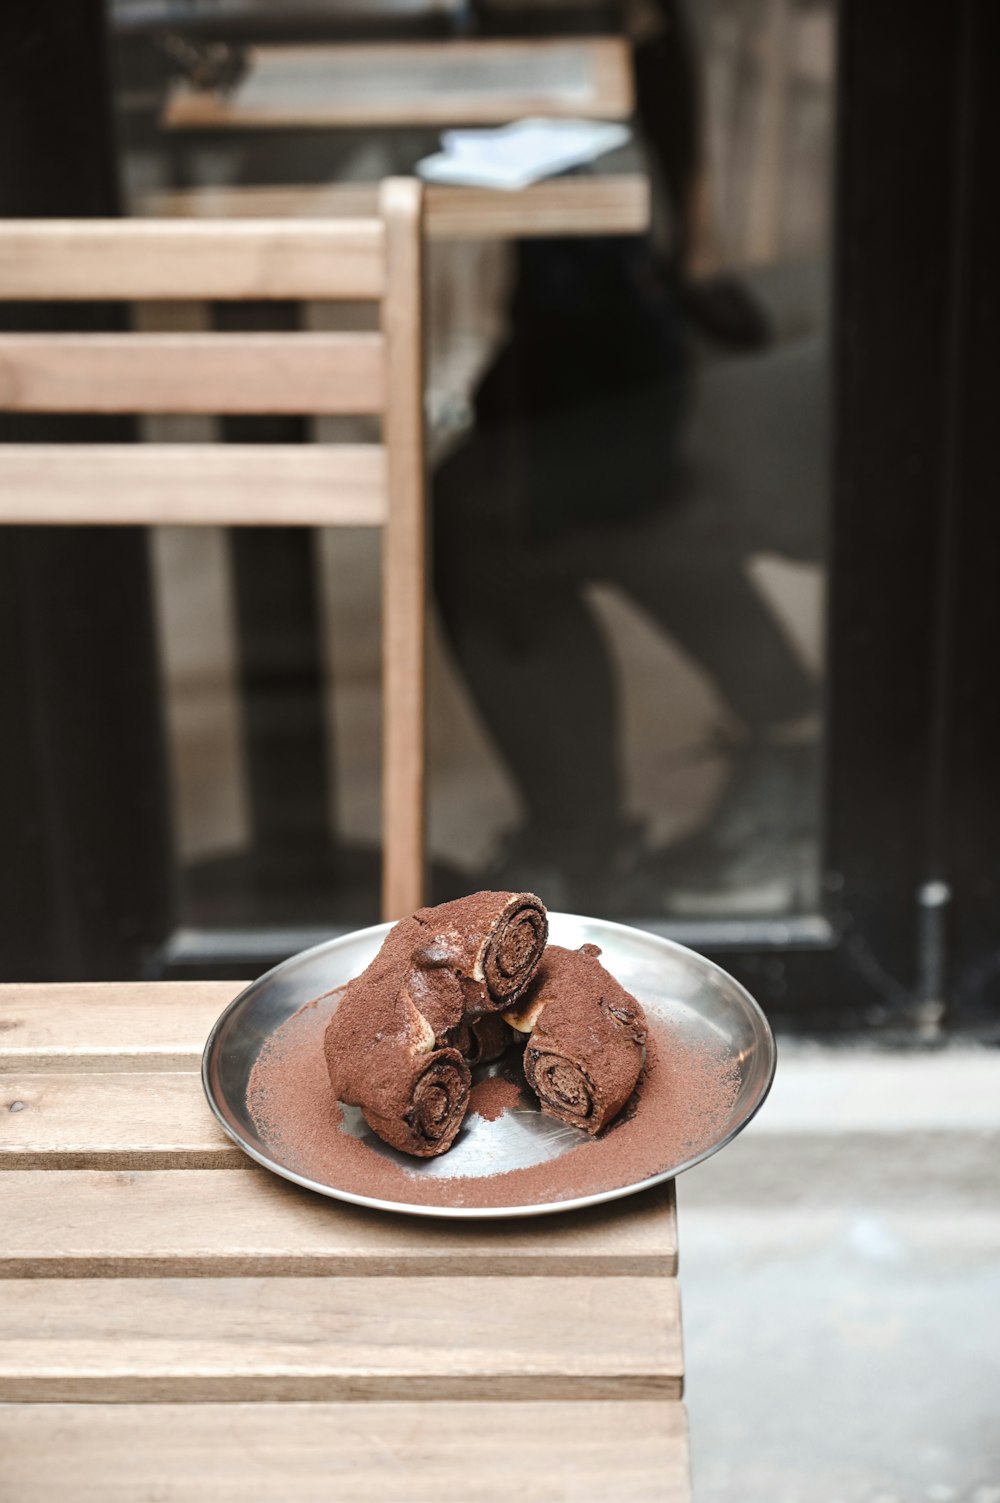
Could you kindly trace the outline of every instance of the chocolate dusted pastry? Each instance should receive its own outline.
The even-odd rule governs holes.
[[[465,1011],[465,996],[458,978],[445,966],[420,967],[413,957],[425,946],[426,938],[424,929],[412,917],[400,921],[389,931],[379,951],[365,970],[345,986],[338,1009],[330,1025],[348,1048],[355,1050],[362,1044],[367,1032],[374,1034],[380,1024],[372,1020],[405,988],[412,1003],[430,1028],[433,1046],[443,1046],[462,1021]]]
[[[437,1046],[434,1027],[422,1009],[442,1011],[442,987],[428,989],[420,972],[407,977],[396,977],[389,969],[386,989],[364,983],[367,972],[347,987],[325,1033],[324,1048],[332,1089],[339,1100],[359,1107],[372,1130],[387,1143],[405,1153],[429,1158],[447,1151],[459,1131],[468,1108],[471,1079],[470,1069],[458,1049]]]
[[[447,1043],[458,1049],[471,1067],[492,1062],[500,1057],[518,1036],[501,1015],[494,1013],[467,1015],[456,1029],[452,1030],[447,1037]]]
[[[448,1150],[469,1106],[470,1066],[498,1058],[514,1035],[497,1011],[506,998],[518,997],[536,973],[548,933],[545,909],[532,894],[483,893],[434,908],[426,908],[394,925],[368,968],[347,986],[325,1033],[325,1054],[332,1087],[339,1101],[360,1107],[372,1130],[395,1148],[428,1158]]]
[[[635,1090],[644,1062],[648,1027],[641,1006],[600,963],[600,947],[587,944],[575,951],[552,945],[547,949],[529,997],[503,1016],[518,1032],[529,1035],[524,1053],[524,1072],[545,1113],[594,1136],[618,1115]]]
[[[502,1011],[521,997],[531,983],[544,952],[548,934],[546,907],[533,894],[484,891],[434,907],[418,910],[412,920],[426,936],[425,944],[415,955],[416,963],[424,967],[441,966],[449,968],[462,982],[468,1012]]]

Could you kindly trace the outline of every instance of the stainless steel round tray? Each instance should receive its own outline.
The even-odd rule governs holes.
[[[282,1160],[282,1152],[260,1134],[246,1100],[251,1073],[266,1040],[306,1003],[357,976],[374,956],[390,926],[382,925],[355,932],[293,956],[249,985],[227,1008],[213,1028],[204,1051],[202,1073],[207,1099],[224,1130],[250,1157],[277,1174],[324,1195],[395,1212],[461,1218],[511,1217],[564,1211],[624,1196],[671,1178],[725,1146],[746,1126],[766,1097],[776,1068],[774,1035],[757,1003],[733,977],[697,953],[663,938],[616,923],[550,911],[550,941],[572,948],[589,941],[602,947],[602,963],[639,999],[651,1021],[662,1021],[676,1038],[720,1053],[738,1074],[736,1094],[723,1124],[696,1153],[632,1183],[611,1183],[587,1195],[514,1206],[475,1204],[474,1188],[461,1207],[379,1199],[304,1176]],[[525,1100],[525,1109],[507,1112],[494,1121],[470,1116],[451,1151],[433,1160],[406,1160],[406,1168],[416,1175],[469,1177],[469,1181],[561,1158],[580,1144],[580,1133],[547,1118]],[[374,1151],[402,1162],[402,1158],[369,1133],[358,1112],[346,1109],[344,1129],[366,1140]]]

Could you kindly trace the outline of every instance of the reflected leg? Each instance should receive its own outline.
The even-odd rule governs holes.
[[[818,688],[748,573],[749,548],[737,529],[720,522],[717,511],[698,501],[683,501],[649,527],[640,525],[617,537],[604,571],[639,603],[709,675],[718,691],[751,736],[766,736],[773,728],[815,713],[818,705]]]
[[[586,577],[572,570],[556,550],[532,550],[522,536],[518,516],[518,500],[509,462],[509,435],[478,430],[441,466],[435,481],[435,589],[446,631],[475,703],[519,787],[536,847],[558,855],[561,866],[583,847],[596,848],[620,822],[620,779],[616,752],[617,706],[614,677],[605,640],[582,594]]]
[[[730,777],[705,826],[648,862],[647,875],[655,906],[696,917],[784,911],[811,903],[815,897],[819,759],[814,724],[820,691],[746,572],[747,552],[742,542],[712,519],[710,506],[681,506],[677,514],[644,532],[642,544],[614,549],[614,577],[710,675],[723,698],[742,722],[743,734],[729,744]]]

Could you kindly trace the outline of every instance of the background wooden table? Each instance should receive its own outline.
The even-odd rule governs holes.
[[[0,1236],[0,1500],[260,1499],[473,1500],[685,1500],[689,1495],[673,1186],[584,1213],[517,1222],[451,1223],[385,1215],[315,1197],[256,1168],[225,1137],[203,1100],[198,1069],[203,1040],[236,983],[0,987]]]
[[[426,125],[497,125],[521,116],[624,118],[632,111],[633,94],[629,49],[623,37],[599,36],[461,40],[354,45],[313,42],[308,45],[259,45],[246,50],[246,75],[229,91],[205,90],[181,81],[171,92],[164,111],[164,126],[176,130],[286,129]]]
[[[218,92],[178,82],[166,103],[162,125],[173,134],[194,131],[207,140],[218,134],[316,129],[334,130],[467,125],[504,125],[523,116],[587,116],[620,121],[629,119],[635,109],[630,52],[624,37],[567,37],[361,44],[314,43],[308,46],[257,46],[246,51],[247,71],[234,90]],[[620,150],[580,175],[552,178],[515,192],[431,184],[426,193],[425,227],[430,239],[451,241],[567,235],[644,234],[650,226],[650,183],[641,155],[634,148]],[[313,184],[215,184],[144,195],[135,206],[142,215],[191,217],[333,217],[369,214],[376,186],[351,181]]]
[[[576,175],[551,178],[517,191],[429,183],[425,188],[425,233],[431,241],[496,240],[578,235],[639,235],[649,231],[651,218],[651,183],[628,148],[617,151],[615,171],[599,167]],[[137,199],[137,214],[155,217],[300,219],[369,217],[377,201],[377,183],[328,182],[312,184],[256,185],[216,185],[151,193]]]

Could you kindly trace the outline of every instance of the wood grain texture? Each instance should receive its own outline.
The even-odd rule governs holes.
[[[4,1214],[0,1228],[0,1278],[304,1275],[374,1277],[406,1275],[609,1276],[672,1277],[677,1269],[676,1215],[672,1183],[629,1199],[558,1216],[496,1224],[394,1217],[344,1203],[334,1204],[251,1166],[244,1172],[196,1171],[27,1171],[7,1176],[1,1185]]]
[[[199,1074],[163,1071],[155,1073],[61,1073],[0,1075],[0,1169],[241,1168],[249,1162],[217,1124],[205,1101]]]
[[[45,524],[379,526],[387,513],[385,453],[379,445],[278,445],[152,444],[115,446],[111,445],[0,445],[0,523]]]
[[[650,223],[650,181],[639,172],[556,178],[514,192],[436,184],[425,185],[425,235],[432,240],[473,240],[604,234],[638,234],[648,231]],[[139,213],[179,218],[316,218],[359,217],[377,213],[378,184],[327,183],[265,186],[217,185],[156,193],[139,200]]]
[[[618,37],[580,37],[576,38],[502,39],[369,45],[320,44],[261,46],[248,50],[248,73],[232,92],[221,94],[178,82],[168,98],[162,121],[168,129],[231,130],[235,129],[480,124],[504,124],[523,115],[625,119],[632,113],[633,97],[627,43]]]
[[[379,199],[386,228],[387,293],[382,308],[388,390],[383,430],[387,456],[388,516],[383,535],[382,570],[382,639],[383,703],[382,734],[382,808],[383,840],[382,917],[395,920],[414,911],[423,904],[425,855],[427,532],[423,405],[424,373],[421,200],[420,184],[411,179],[387,179]]]
[[[225,1007],[244,988],[244,982],[216,982],[61,983],[0,985],[0,1092],[5,1072],[35,1073],[53,1071],[197,1071],[208,1032]]]
[[[467,1402],[457,1414],[457,1425],[440,1425],[423,1405],[412,1403],[337,1404],[79,1405],[0,1406],[0,1436],[5,1498],[45,1503],[130,1503],[155,1498],[158,1503],[334,1503],[496,1503],[623,1503],[690,1503],[687,1419],[683,1404],[657,1401],[548,1403],[533,1405],[530,1416],[517,1404]]]
[[[379,413],[384,403],[383,342],[378,334],[293,333],[199,334],[0,334],[0,410],[28,412],[356,414]]]
[[[552,180],[514,191],[493,191],[485,188],[429,185],[427,191],[427,218],[430,239],[443,240],[532,238],[552,236],[642,234],[650,227],[650,187],[648,178],[634,172],[617,176],[585,176]]]
[[[599,1278],[409,1278],[52,1279],[6,1281],[0,1303],[0,1400],[45,1402],[283,1400],[453,1400],[673,1399],[681,1396],[683,1370],[677,1283],[671,1279]]]
[[[218,223],[140,220],[0,221],[0,300],[317,299],[381,297],[384,289],[383,226],[374,214],[366,217],[305,224],[289,220]]]

